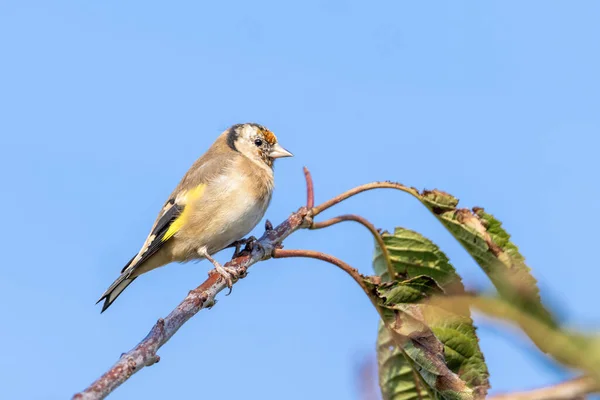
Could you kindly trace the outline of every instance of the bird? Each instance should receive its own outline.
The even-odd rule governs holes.
[[[216,270],[224,279],[231,290],[232,278],[236,278],[234,269],[221,266],[212,256],[223,249],[238,244],[258,223],[263,217],[271,200],[274,184],[274,163],[277,158],[294,156],[279,144],[274,132],[255,122],[234,125],[222,132],[204,155],[197,159],[186,173],[164,204],[139,252],[124,266],[119,277],[108,287],[96,304],[104,300],[101,313],[105,311],[128,286],[140,275],[173,262],[183,262],[206,259],[212,263]]]

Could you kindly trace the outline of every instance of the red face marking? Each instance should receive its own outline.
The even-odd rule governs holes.
[[[273,132],[272,132],[266,128],[262,130],[263,135],[266,141],[271,145],[275,144],[277,141],[277,139]]]

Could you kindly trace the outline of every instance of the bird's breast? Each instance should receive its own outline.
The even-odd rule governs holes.
[[[226,177],[220,177],[211,182],[203,196],[194,204],[189,232],[185,235],[195,242],[195,247],[206,246],[209,253],[216,253],[233,242],[246,236],[262,219],[270,202],[272,191],[272,185],[262,185],[247,175],[234,174]]]

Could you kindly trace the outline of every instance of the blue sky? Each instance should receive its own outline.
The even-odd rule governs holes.
[[[598,198],[600,72],[600,3],[593,1],[414,2],[316,1],[292,2],[27,1],[0,1],[0,166],[4,228],[0,232],[3,254],[0,288],[2,398],[65,399],[91,382],[136,343],[194,287],[205,279],[209,263],[171,265],[138,279],[104,315],[94,303],[141,244],[163,201],[190,165],[229,124],[254,120],[271,128],[295,157],[276,163],[276,191],[267,217],[277,224],[304,202],[303,164],[312,169],[318,202],[358,184],[387,178],[420,188],[440,188],[456,195],[464,206],[483,206],[502,220],[532,267],[545,296],[567,325],[597,330],[600,315],[591,297],[597,292],[597,229],[600,219],[594,205]],[[378,316],[353,282],[333,267],[314,261],[293,259],[262,262],[210,311],[201,311],[159,352],[162,362],[139,373],[112,395],[113,399],[202,397],[280,399],[358,399],[357,366],[373,355]],[[360,213],[385,230],[400,225],[423,232],[445,250],[469,287],[485,285],[485,276],[446,231],[409,196],[383,190],[354,198],[327,214]],[[493,392],[533,387],[559,381],[568,375],[538,354],[520,335],[487,323],[480,328],[481,344],[492,374]],[[328,251],[369,274],[373,248],[368,232],[351,224],[316,232],[301,231],[286,240],[286,247]],[[230,255],[229,250],[216,257],[224,262]]]

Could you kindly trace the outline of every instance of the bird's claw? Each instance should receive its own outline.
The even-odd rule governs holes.
[[[260,250],[263,254],[263,255],[267,254],[267,253],[263,245],[258,240],[254,238],[255,239],[247,242],[245,249],[242,251],[250,253],[254,251],[256,249]]]
[[[273,226],[271,222],[267,219],[265,223],[265,230],[267,231],[271,231],[273,230]]]
[[[232,256],[232,259],[237,257],[241,255],[242,252],[241,247],[247,245],[248,241],[253,239],[254,237],[253,236],[249,238],[237,240],[228,246],[226,247],[232,247],[236,248]]]
[[[240,254],[240,250],[243,243],[242,241],[236,241],[229,246],[230,247],[235,247],[235,250],[232,256],[232,259],[238,257]]]
[[[253,251],[255,245],[259,245],[256,236],[250,236],[249,238],[241,239],[233,243],[228,247],[235,247],[234,253],[232,257],[233,258],[239,257],[242,253],[251,252]],[[244,245],[244,249],[240,250],[242,245]]]
[[[229,289],[228,296],[232,290],[233,282],[239,280],[240,276],[236,268],[232,267],[225,267],[220,265],[215,267],[216,272],[225,280],[226,284]]]
[[[260,248],[262,248],[262,246],[257,239],[253,236],[249,238],[248,238],[244,251],[251,252],[257,247]]]

